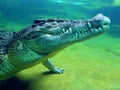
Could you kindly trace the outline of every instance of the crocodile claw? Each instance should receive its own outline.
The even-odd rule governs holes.
[[[60,74],[64,72],[64,69],[60,69],[56,68],[51,72],[57,73],[55,74]]]

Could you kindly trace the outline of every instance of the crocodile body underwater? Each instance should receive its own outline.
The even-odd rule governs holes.
[[[84,20],[73,20],[53,19],[42,19],[34,20],[33,24],[30,26],[17,32],[12,32],[0,31],[0,80],[5,80],[13,76],[18,72],[25,69],[35,65],[39,63],[41,63],[46,67],[52,72],[57,73],[63,73],[63,71],[65,70],[56,68],[52,63],[49,58],[53,56],[58,52],[68,46],[77,42],[80,42],[87,39],[101,34],[108,30],[110,27],[110,22],[111,22],[109,18],[101,14],[99,14],[94,17],[90,19]]]

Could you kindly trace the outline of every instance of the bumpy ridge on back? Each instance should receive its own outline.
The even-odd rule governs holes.
[[[8,45],[11,40],[12,42],[13,35],[14,37],[14,33],[12,32],[0,31],[0,63],[3,63],[1,62],[7,58],[8,50]]]

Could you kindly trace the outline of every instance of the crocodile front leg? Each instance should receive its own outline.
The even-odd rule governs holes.
[[[43,65],[46,67],[52,72],[59,74],[63,73],[64,70],[62,69],[55,68],[55,67],[52,63],[50,59],[49,59],[45,61],[44,60]]]

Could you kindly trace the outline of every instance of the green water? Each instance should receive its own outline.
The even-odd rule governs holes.
[[[14,77],[6,81],[0,88],[0,90],[120,90],[120,35],[120,0],[65,0],[5,0],[1,0],[0,3],[0,29],[3,30],[18,31],[28,26],[32,23],[34,19],[43,18],[52,18],[75,19],[86,19],[90,18],[94,16],[98,13],[102,13],[110,18],[112,23],[111,25],[111,29],[109,31],[102,35],[95,38],[92,38],[88,40],[83,42],[77,43],[66,48],[60,52],[55,56],[51,58],[57,67],[64,68],[64,73],[59,75],[57,74],[49,74],[48,70],[43,66],[40,64],[33,67],[20,72]]]

